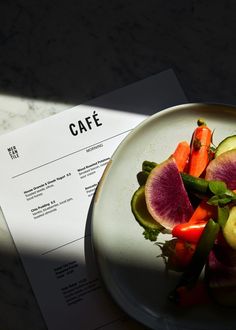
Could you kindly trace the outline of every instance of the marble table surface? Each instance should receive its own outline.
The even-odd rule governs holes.
[[[0,135],[35,121],[49,116],[103,94],[167,69],[173,69],[187,97],[190,102],[207,102],[236,104],[236,67],[235,63],[236,51],[235,18],[236,2],[232,0],[218,1],[180,1],[174,2],[155,0],[146,1],[128,0],[124,1],[118,0],[92,1],[68,0],[64,2],[42,0],[37,2],[25,0],[0,1]],[[0,329],[7,330],[29,329],[42,330],[46,328],[5,222],[0,222]]]

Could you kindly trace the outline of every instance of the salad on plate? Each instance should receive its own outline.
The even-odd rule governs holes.
[[[207,124],[204,119],[199,118],[192,136],[191,141],[177,141],[176,148],[168,158],[157,164],[154,159],[143,161],[141,169],[137,176],[139,187],[133,194],[131,201],[131,210],[139,225],[143,227],[143,235],[145,239],[149,240],[160,247],[163,260],[167,271],[179,272],[179,279],[174,288],[169,294],[168,299],[179,306],[190,306],[214,301],[218,304],[232,308],[236,307],[236,135],[229,136],[224,139],[215,147],[214,142],[214,131]],[[164,234],[165,240],[159,241],[159,233]]]

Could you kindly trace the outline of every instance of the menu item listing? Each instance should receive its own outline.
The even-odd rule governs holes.
[[[1,186],[0,191],[0,202],[7,223],[49,330],[81,329],[86,330],[98,329],[115,330],[131,329],[131,323],[113,302],[104,289],[96,265],[91,244],[89,214],[91,207],[91,201],[102,174],[114,151],[131,130],[147,117],[145,115],[106,109],[92,105],[81,105],[7,134],[0,137],[0,152],[1,156],[0,171]],[[128,103],[130,107],[136,95],[145,95],[144,86],[150,86],[148,82],[142,83],[132,86],[132,96]],[[158,104],[162,96],[155,91],[150,99],[150,89],[145,107],[154,110],[156,106],[153,100]],[[173,93],[185,102],[178,84],[174,83]],[[160,85],[164,78],[160,79],[158,75],[150,79],[152,84],[158,81]],[[167,74],[165,78],[167,83],[171,84],[172,75]],[[114,95],[121,97],[124,93],[122,89]],[[131,95],[126,90],[124,95]]]
[[[70,329],[77,329],[78,323],[82,329],[92,329],[99,326],[109,328],[107,323],[114,322],[119,327],[123,314],[108,297],[102,286],[94,260],[87,217],[90,204],[100,178],[114,150],[129,132],[134,127],[146,117],[142,115],[133,115],[116,112],[111,113],[104,109],[96,110],[96,114],[102,124],[93,128],[98,130],[95,135],[93,130],[81,125],[79,118],[91,118],[95,113],[93,108],[80,106],[55,117],[34,124],[1,137],[1,145],[3,158],[1,173],[2,188],[0,193],[1,203],[8,225],[21,257],[49,329],[67,329],[70,319]],[[71,134],[70,127],[72,122],[80,123],[76,129],[78,133]],[[87,318],[87,310],[93,311],[94,318]],[[9,146],[13,147],[14,157],[10,156]],[[55,129],[54,134],[50,134],[52,125]],[[113,121],[120,123],[114,129]],[[55,313],[61,316],[55,319]]]

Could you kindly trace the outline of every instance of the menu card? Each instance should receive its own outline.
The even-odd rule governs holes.
[[[0,203],[8,226],[49,330],[106,329],[133,329],[134,324],[128,322],[123,311],[118,308],[103,287],[93,254],[88,217],[93,195],[105,167],[116,148],[129,132],[149,115],[167,106],[186,102],[185,97],[172,71],[169,70],[109,94],[14,131],[0,137],[0,181]],[[169,87],[163,92],[163,86]],[[138,113],[134,113],[136,108]]]

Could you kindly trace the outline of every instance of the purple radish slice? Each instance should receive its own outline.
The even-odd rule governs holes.
[[[183,184],[181,176],[179,172],[175,161],[173,157],[171,157],[155,167],[151,172],[147,180],[145,187],[145,197],[148,210],[152,217],[165,228],[171,230],[176,225],[188,221],[193,213],[193,209],[187,193]]]
[[[209,292],[214,301],[221,305],[231,307],[236,307],[236,250],[233,250],[224,240],[222,236],[221,239],[217,241],[214,247],[211,251],[209,255],[208,261],[205,268],[205,273]]]
[[[217,180],[224,181],[229,189],[233,190],[236,189],[236,149],[234,149],[225,152],[221,154],[216,158],[211,161],[206,169],[206,173],[205,178],[207,180]]]

